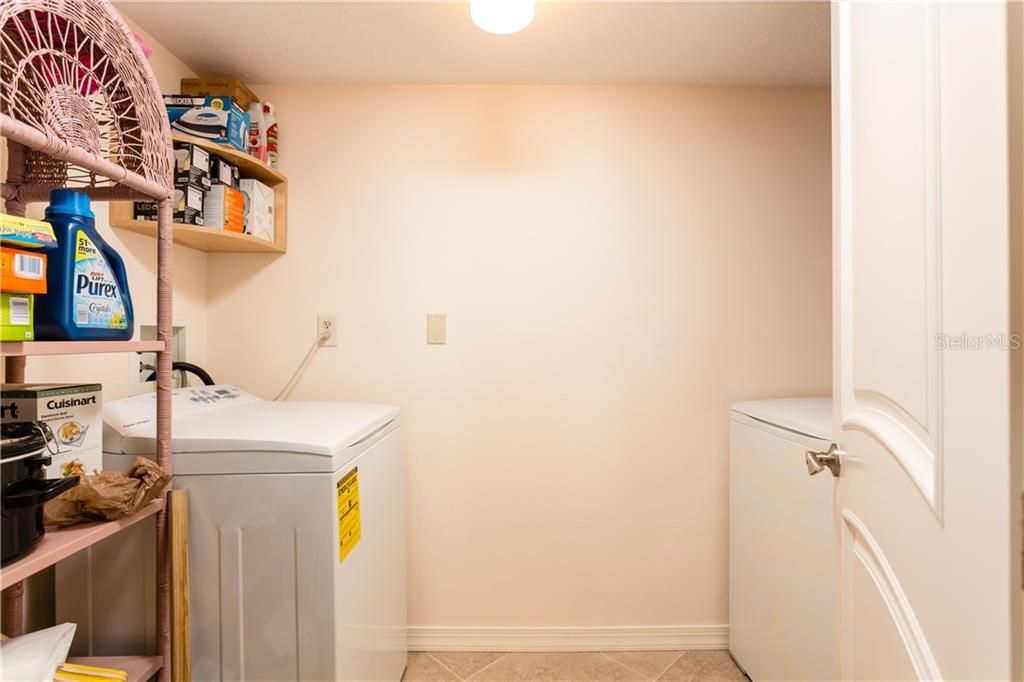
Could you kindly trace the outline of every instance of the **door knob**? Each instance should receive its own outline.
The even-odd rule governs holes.
[[[827,468],[832,473],[833,477],[839,477],[841,469],[841,460],[842,453],[836,443],[832,443],[829,447],[827,451],[806,451],[805,456],[805,462],[810,476],[814,476]]]

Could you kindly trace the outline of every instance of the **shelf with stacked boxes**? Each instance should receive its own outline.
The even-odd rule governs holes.
[[[173,238],[175,243],[208,252],[249,253],[285,253],[287,249],[287,180],[285,176],[256,158],[227,145],[220,144],[198,137],[176,132],[172,136],[174,141],[193,144],[237,167],[241,177],[256,180],[270,188],[274,194],[274,237],[273,241],[249,234],[242,234],[221,229],[174,222]],[[133,203],[129,202],[116,202],[111,204],[109,221],[112,227],[151,236],[156,236],[156,221],[135,218]]]

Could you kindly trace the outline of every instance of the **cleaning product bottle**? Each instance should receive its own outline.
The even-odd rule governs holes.
[[[38,298],[36,305],[36,338],[42,340],[131,340],[134,331],[133,309],[123,260],[117,252],[105,242],[96,230],[88,194],[66,189],[53,189],[50,195],[50,204],[45,211],[45,218],[57,235],[57,248],[49,255],[47,271],[47,294]]]
[[[278,126],[272,104],[268,102],[264,102],[262,106],[263,115],[266,132],[267,148],[267,162],[271,167],[276,169],[278,166]]]
[[[249,117],[250,121],[249,134],[248,153],[260,160],[266,162],[267,158],[267,146],[266,127],[263,114],[263,105],[259,102],[252,102],[249,109]]]

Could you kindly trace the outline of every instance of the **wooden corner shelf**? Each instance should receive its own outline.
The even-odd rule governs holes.
[[[282,254],[286,252],[286,247],[278,244],[278,239],[273,242],[251,235],[176,223],[173,226],[173,239],[175,243],[202,251],[209,252],[236,253],[259,253]],[[110,205],[110,223],[112,227],[153,237],[157,237],[157,225],[156,221],[136,220],[132,217],[132,203],[117,202]]]
[[[205,138],[172,131],[172,138],[174,142],[184,142],[196,145],[226,160],[239,168],[242,177],[251,178],[258,180],[272,187],[286,183],[286,177],[265,163],[254,157],[231,146],[213,142]]]
[[[49,529],[35,547],[22,557],[5,565],[0,568],[0,589],[5,589],[77,552],[90,546],[160,511],[164,506],[163,499],[157,499],[132,516],[114,521],[85,524],[58,529]]]
[[[173,239],[175,243],[206,252],[239,253],[260,253],[281,254],[287,251],[287,178],[263,162],[232,147],[194,136],[175,132],[171,135],[174,141],[194,144],[238,166],[241,177],[255,179],[272,188],[275,194],[275,240],[271,242],[248,234],[242,234],[211,228],[175,223],[173,227]],[[109,221],[112,227],[155,237],[157,233],[157,222],[134,219],[132,202],[112,202],[110,206]]]

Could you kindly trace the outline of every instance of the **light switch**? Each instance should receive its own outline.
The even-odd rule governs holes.
[[[427,314],[427,343],[434,345],[442,345],[446,344],[446,314]]]

